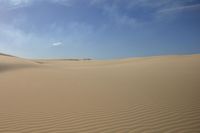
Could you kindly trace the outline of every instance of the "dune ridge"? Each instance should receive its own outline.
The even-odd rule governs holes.
[[[81,60],[77,61],[69,60],[28,60],[10,56],[0,55],[0,132],[5,133],[114,133],[118,132],[123,133],[157,133],[200,133],[200,54],[195,55],[173,56],[163,56],[125,59],[119,60],[102,61],[90,60]]]
[[[11,55],[3,54],[0,53],[0,72],[6,72],[4,71],[14,70],[26,68],[33,67],[37,65],[37,63],[35,62],[20,58],[16,57]]]

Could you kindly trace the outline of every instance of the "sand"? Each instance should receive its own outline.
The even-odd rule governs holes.
[[[0,55],[0,132],[3,133],[143,133],[141,132],[150,133],[200,133],[200,55],[161,56],[138,58],[105,61],[85,60],[30,60],[4,55]]]

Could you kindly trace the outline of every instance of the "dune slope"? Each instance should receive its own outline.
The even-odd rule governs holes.
[[[143,132],[152,133],[183,133],[200,133],[200,55],[174,56],[163,56],[107,61],[92,61],[82,60],[78,61],[56,60],[27,60],[9,56],[0,55],[0,132],[5,133],[139,133]]]

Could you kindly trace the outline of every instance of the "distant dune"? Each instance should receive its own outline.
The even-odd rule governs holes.
[[[140,133],[144,132],[149,133],[200,133],[200,55],[165,56],[161,56],[115,60],[106,61],[86,60],[28,60],[2,54],[0,54],[0,133]]]
[[[0,53],[1,56],[9,56],[14,57],[14,56],[2,53]]]

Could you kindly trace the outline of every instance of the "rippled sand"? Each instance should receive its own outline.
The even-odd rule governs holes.
[[[5,55],[0,55],[0,132],[3,133],[143,133],[141,132],[150,133],[200,133],[200,55],[174,56],[163,56],[127,59],[121,60],[104,61],[86,60],[28,60]]]

